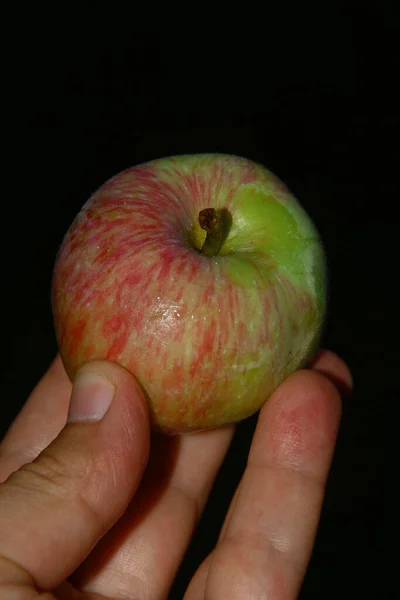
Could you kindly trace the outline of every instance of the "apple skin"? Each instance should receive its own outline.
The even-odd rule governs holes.
[[[307,364],[319,344],[326,306],[326,270],[323,248],[316,228],[298,202],[282,182],[263,166],[241,157],[219,154],[199,154],[168,157],[130,168],[116,175],[99,188],[84,205],[66,234],[56,259],[52,284],[52,304],[56,335],[62,360],[71,381],[82,364],[101,358],[118,363],[137,377],[148,399],[153,428],[170,434],[212,428],[241,420],[258,411],[278,385],[293,372]],[[208,207],[227,208],[233,223],[219,255],[210,258],[200,252],[206,234],[198,223],[199,212]]]

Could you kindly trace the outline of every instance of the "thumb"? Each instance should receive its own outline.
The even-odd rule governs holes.
[[[71,399],[67,424],[56,439],[31,463],[23,466],[0,485],[0,590],[33,581],[37,588],[47,590],[54,588],[73,572],[89,553],[95,544],[122,515],[138,486],[147,463],[149,448],[149,427],[146,401],[139,385],[125,369],[112,363],[104,362],[91,362],[82,368],[75,379]]]

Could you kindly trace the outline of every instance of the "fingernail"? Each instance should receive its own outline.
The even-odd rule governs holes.
[[[112,401],[115,393],[115,388],[108,380],[100,375],[93,373],[84,372],[78,375],[74,383],[71,398],[68,415],[68,422],[91,421],[98,421],[104,416]]]

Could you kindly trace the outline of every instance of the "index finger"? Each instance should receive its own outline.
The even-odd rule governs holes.
[[[299,371],[287,379],[272,396],[261,411],[245,472],[230,508],[217,547],[200,568],[190,586],[185,599],[197,598],[201,589],[204,596],[237,598],[252,597],[296,598],[311,554],[320,514],[326,481],[335,445],[341,411],[340,395],[337,389],[325,374],[339,372],[351,386],[348,369],[338,358],[325,353],[312,369]],[[337,361],[336,368],[330,371],[330,363]]]

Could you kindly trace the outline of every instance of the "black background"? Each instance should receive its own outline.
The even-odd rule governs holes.
[[[397,236],[399,108],[397,95],[399,26],[392,4],[379,2],[371,5],[353,3],[331,9],[311,20],[312,10],[269,22],[257,48],[249,46],[238,29],[228,44],[207,45],[205,31],[200,44],[157,42],[158,36],[135,25],[130,44],[112,41],[94,19],[71,19],[65,34],[58,14],[48,29],[35,14],[29,37],[19,31],[14,43],[7,96],[11,106],[3,115],[3,126],[12,128],[2,181],[12,185],[3,198],[3,238],[6,242],[2,288],[6,307],[1,379],[0,434],[4,433],[56,351],[48,292],[55,255],[66,229],[88,196],[110,176],[129,166],[165,155],[199,152],[221,152],[241,155],[263,163],[287,183],[316,223],[325,245],[330,273],[329,311],[323,345],[339,353],[349,363],[355,378],[355,391],[346,403],[316,546],[300,598],[385,598],[394,581],[381,565],[387,554],[385,517],[390,493],[387,476],[391,423],[395,420],[399,387],[395,382],[398,353]],[[189,574],[213,545],[230,496],[241,475],[255,422],[254,418],[243,423],[217,481],[205,515],[171,596],[179,598]]]

